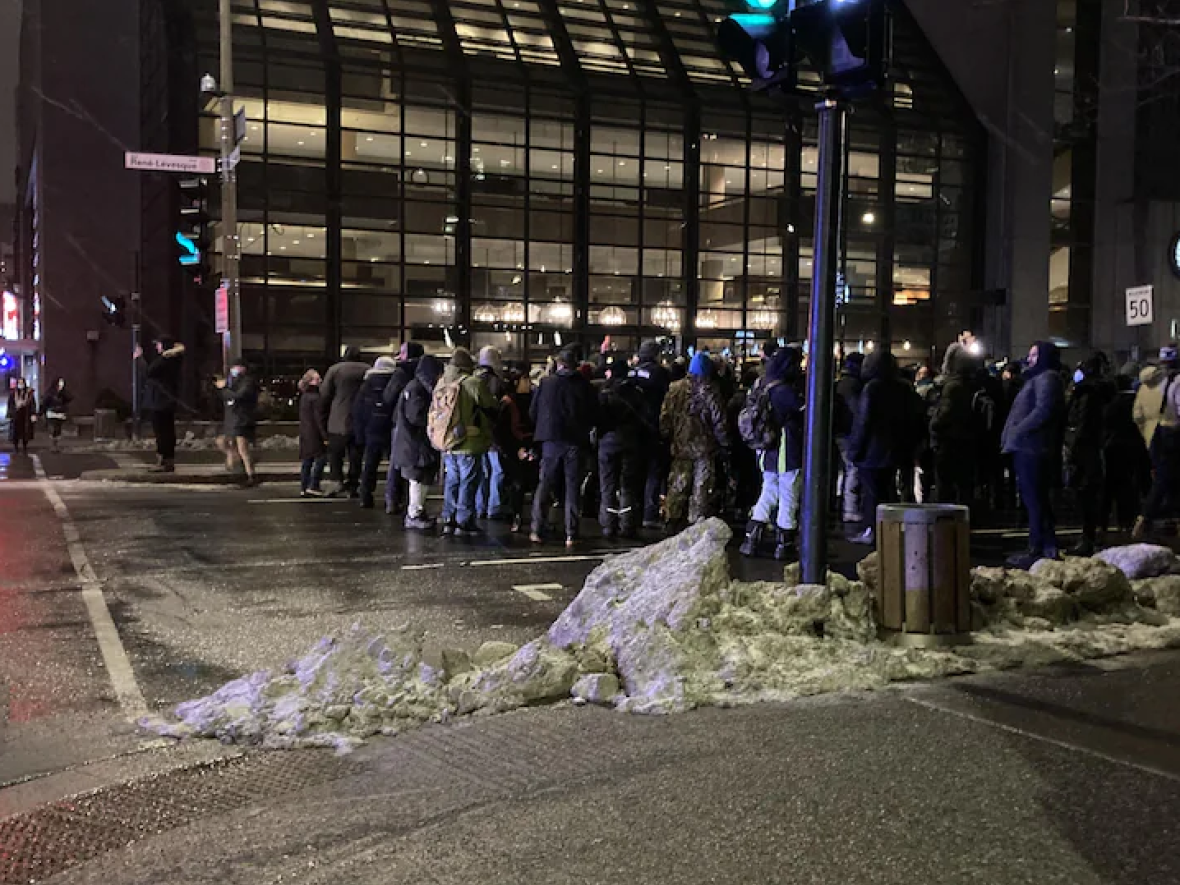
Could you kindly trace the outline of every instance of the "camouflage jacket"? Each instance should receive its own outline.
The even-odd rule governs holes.
[[[726,419],[717,390],[712,383],[691,376],[672,384],[662,406],[660,417],[660,434],[670,444],[672,458],[693,459],[712,456],[717,450],[728,446]]]

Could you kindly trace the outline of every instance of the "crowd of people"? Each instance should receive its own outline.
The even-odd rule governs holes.
[[[552,537],[576,544],[584,512],[596,512],[603,537],[635,537],[641,528],[673,531],[714,514],[747,521],[741,553],[789,558],[795,553],[803,477],[806,358],[801,348],[766,342],[759,363],[739,366],[722,356],[697,351],[688,359],[663,359],[657,341],[645,341],[634,356],[604,348],[590,360],[576,346],[563,349],[543,371],[503,359],[497,347],[485,347],[476,356],[459,346],[445,363],[414,342],[370,365],[353,349],[323,375],[310,369],[300,383],[301,495],[350,495],[366,508],[375,507],[380,468],[388,463],[383,502],[389,515],[404,515],[405,528],[462,537],[483,534],[479,519],[504,520],[539,544]],[[843,356],[835,383],[834,458],[840,467],[832,498],[853,542],[874,544],[876,507],[889,502],[952,503],[1010,512],[1021,504],[1028,512],[1029,548],[1015,562],[1059,555],[1054,507],[1062,489],[1071,495],[1082,518],[1082,537],[1071,553],[1088,554],[1101,544],[1114,515],[1118,528],[1142,538],[1169,512],[1180,475],[1180,386],[1170,383],[1177,370],[1175,348],[1164,348],[1150,365],[1113,369],[1105,355],[1095,353],[1069,374],[1054,343],[1038,342],[1022,362],[986,365],[968,332],[947,349],[941,367],[902,367],[887,350]],[[427,489],[441,480],[444,506],[436,517],[426,513]]]

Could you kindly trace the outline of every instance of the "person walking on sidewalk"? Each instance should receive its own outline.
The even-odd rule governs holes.
[[[23,446],[24,453],[28,454],[28,445],[34,435],[34,430],[37,414],[36,396],[24,378],[19,378],[9,395],[7,413],[10,426],[10,436],[15,452],[20,452]]]
[[[390,357],[377,357],[373,367],[366,371],[362,385],[354,401],[353,414],[353,436],[356,441],[364,446],[363,464],[360,485],[360,507],[371,510],[375,505],[374,496],[381,462],[389,457],[391,447],[394,404],[386,404],[384,394],[399,365]]]
[[[415,360],[415,375],[404,388],[395,405],[391,457],[391,473],[395,468],[409,484],[408,504],[404,525],[407,530],[432,531],[437,522],[426,513],[426,504],[428,487],[437,481],[441,458],[428,437],[428,422],[433,392],[444,370],[440,360],[430,355],[424,355]]]
[[[575,349],[567,348],[558,355],[555,373],[544,379],[532,400],[530,410],[535,429],[535,441],[541,444],[542,455],[540,480],[533,504],[531,541],[542,544],[547,523],[548,509],[557,488],[564,482],[565,537],[567,547],[573,547],[579,535],[581,502],[582,459],[589,450],[591,430],[595,425],[597,414],[597,402],[592,384],[579,369],[580,360]]]
[[[718,453],[728,447],[727,423],[718,392],[711,380],[714,370],[713,362],[706,353],[700,352],[693,357],[686,377],[671,384],[660,413],[659,423],[661,436],[670,444],[671,463],[665,507],[668,530],[675,530],[684,522],[686,508],[688,523],[696,523],[711,515]]]
[[[1012,456],[1019,494],[1028,513],[1029,525],[1029,546],[1027,552],[1011,558],[1008,564],[1026,569],[1042,558],[1055,559],[1059,555],[1051,493],[1061,479],[1061,452],[1064,434],[1066,410],[1059,350],[1052,342],[1040,341],[1030,348],[1023,384],[1013,404],[1002,434],[1002,451]]]
[[[142,373],[143,408],[149,412],[156,442],[158,461],[155,469],[164,472],[175,472],[176,432],[176,412],[185,347],[165,335],[154,342],[155,356],[148,362],[141,347],[136,347],[134,353],[137,369]]]
[[[239,460],[244,468],[246,484],[249,488],[258,484],[251,452],[256,437],[259,391],[256,382],[249,376],[246,366],[240,361],[231,366],[229,379],[215,379],[215,385],[220,393],[225,409],[223,434],[217,438],[217,447],[225,454],[227,471],[233,472]]]
[[[60,440],[64,424],[68,417],[69,406],[73,399],[73,393],[67,389],[65,379],[59,377],[54,382],[49,392],[44,398],[42,404],[43,413],[48,423],[51,436],[52,451],[57,453],[60,449]]]
[[[486,385],[474,375],[475,363],[467,348],[457,347],[452,354],[451,363],[434,389],[428,422],[428,434],[433,445],[442,453],[445,473],[442,530],[443,536],[477,537],[482,534],[476,523],[476,496],[482,473],[483,456],[490,448],[492,440],[492,417],[495,412],[495,404]]]
[[[333,487],[329,494],[333,497],[346,492],[352,497],[359,497],[359,485],[364,441],[355,439],[352,426],[352,408],[369,366],[359,360],[360,350],[351,346],[345,349],[342,361],[329,368],[321,386],[321,408],[329,437],[329,454],[330,476]],[[345,456],[349,462],[347,478],[344,473]]]
[[[327,460],[327,446],[328,436],[323,420],[320,389],[322,378],[316,369],[308,369],[299,383],[300,397],[300,424],[299,441],[301,465],[301,497],[321,495],[321,483]]]

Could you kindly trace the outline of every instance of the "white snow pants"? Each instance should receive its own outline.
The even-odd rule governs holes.
[[[779,473],[763,472],[761,492],[752,514],[753,521],[771,524],[771,511],[777,508],[777,528],[792,531],[797,528],[802,485],[802,470],[796,470]]]
[[[409,485],[409,491],[408,516],[412,518],[418,518],[424,515],[429,486],[425,483],[410,480]]]

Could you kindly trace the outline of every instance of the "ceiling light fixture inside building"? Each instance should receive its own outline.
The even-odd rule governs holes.
[[[871,212],[865,212],[862,216],[862,222],[867,225],[875,224],[875,213]]]
[[[621,308],[612,306],[604,309],[600,312],[598,318],[599,324],[606,326],[621,326],[626,324],[627,320],[626,313]]]
[[[680,311],[673,306],[671,302],[666,300],[661,302],[651,312],[651,323],[674,332],[680,331],[681,326],[681,318]]]
[[[515,302],[504,305],[502,309],[501,314],[502,321],[508,323],[523,323],[525,320],[525,309],[523,304],[518,302]]]
[[[573,318],[573,312],[572,307],[569,303],[562,301],[557,301],[550,305],[547,310],[547,317],[549,322],[560,325],[570,323]]]
[[[716,312],[710,309],[705,309],[697,313],[695,324],[698,329],[716,329],[718,326],[718,318]]]
[[[475,322],[484,323],[494,323],[498,321],[498,313],[494,304],[488,303],[484,303],[477,306],[473,311],[472,317]]]

